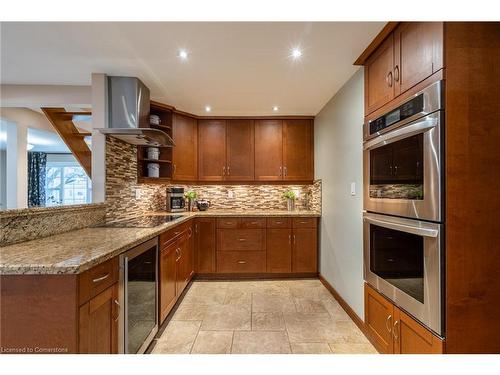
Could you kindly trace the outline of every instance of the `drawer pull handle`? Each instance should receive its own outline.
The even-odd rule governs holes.
[[[115,322],[118,321],[118,320],[120,316],[121,310],[121,306],[117,300],[115,298],[114,302],[117,306],[118,308],[118,312],[116,318],[114,320]]]
[[[243,242],[247,240],[244,238],[239,238],[238,241]]]
[[[254,221],[249,224],[255,225],[259,223]]]
[[[97,283],[106,279],[111,275],[108,273],[104,275],[104,276],[96,278],[92,280],[94,282],[92,283]]]
[[[278,224],[282,224],[284,222],[281,221],[277,221],[274,223]]]
[[[246,264],[246,261],[241,260],[236,263],[240,264]]]

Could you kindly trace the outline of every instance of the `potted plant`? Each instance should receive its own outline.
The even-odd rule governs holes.
[[[295,201],[297,196],[296,195],[295,191],[291,190],[288,190],[283,193],[283,198],[287,200],[287,210],[290,211],[296,210],[295,209]]]
[[[189,191],[185,193],[185,198],[187,199],[188,203],[188,211],[192,211],[193,205],[194,202],[197,197],[197,193],[194,191]]]

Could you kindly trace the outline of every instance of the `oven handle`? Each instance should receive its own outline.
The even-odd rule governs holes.
[[[379,146],[388,144],[399,140],[405,138],[421,133],[437,126],[439,118],[439,112],[435,112],[427,116],[423,119],[405,126],[401,127],[379,136],[371,140],[367,141],[363,145],[363,150],[369,150],[375,148]]]
[[[403,224],[395,223],[383,220],[367,217],[363,217],[364,221],[390,229],[401,231],[403,232],[415,234],[421,236],[434,238],[438,237],[439,232],[437,229],[423,228]]]

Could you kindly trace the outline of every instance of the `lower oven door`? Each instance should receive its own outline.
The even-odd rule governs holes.
[[[441,204],[441,184],[442,160],[441,135],[442,111],[437,111],[424,117],[390,131],[375,138],[365,141],[363,145],[364,189],[364,210],[374,212],[433,221],[442,221]]]
[[[441,242],[442,230],[442,225],[438,224],[369,213],[364,213],[364,280],[430,329],[439,335],[443,335],[442,298],[443,292],[442,273],[443,255]]]

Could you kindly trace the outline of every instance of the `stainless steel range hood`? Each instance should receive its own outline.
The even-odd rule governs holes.
[[[144,146],[161,147],[173,147],[174,143],[171,137],[166,133],[157,129],[153,129],[149,127],[150,102],[150,94],[149,90],[138,78],[132,77],[107,76],[108,94],[108,105],[109,123],[108,128],[99,129],[101,133],[114,137],[131,144]]]

